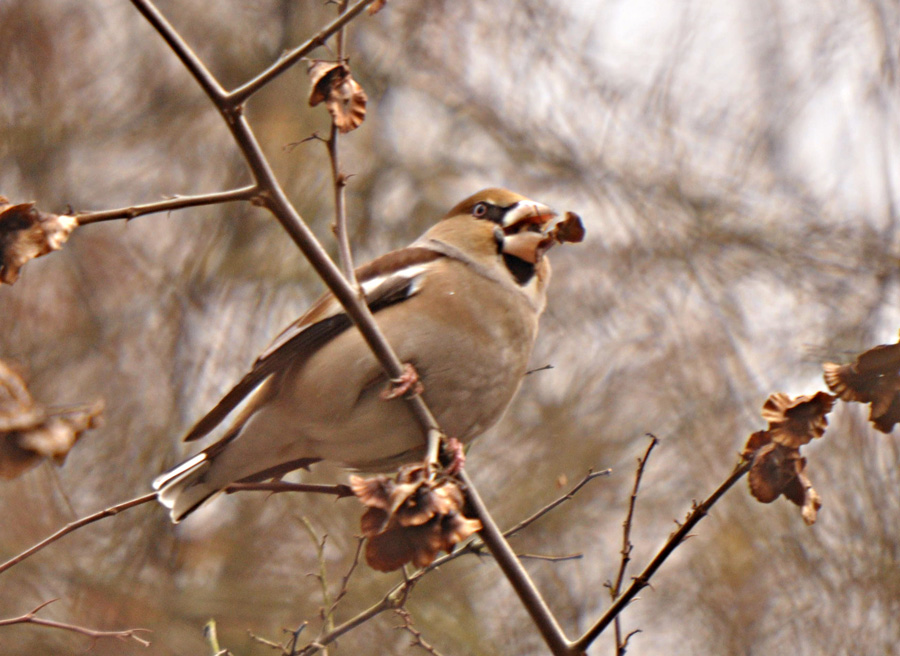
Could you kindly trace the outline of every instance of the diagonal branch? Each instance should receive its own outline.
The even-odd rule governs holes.
[[[477,491],[472,485],[467,472],[463,469],[460,473],[460,478],[466,487],[467,498],[483,526],[479,534],[516,592],[532,619],[555,656],[566,656],[570,653],[568,640],[555,617],[509,544],[504,538]]]
[[[169,24],[167,20],[151,1],[137,0],[132,0],[132,4],[159,33],[182,63],[194,77],[203,90],[214,102],[217,107],[223,108],[227,97],[227,93],[215,77],[208,69],[175,29]]]
[[[752,461],[741,460],[730,475],[709,497],[699,504],[695,504],[685,521],[669,538],[657,554],[618,599],[587,632],[571,645],[576,650],[585,651],[593,642],[644,587],[648,585],[651,578],[667,559],[687,537],[692,529],[705,517],[711,507],[738,481],[749,471]]]
[[[322,46],[328,38],[337,32],[354,19],[369,5],[376,0],[361,0],[322,29],[305,43],[285,55],[263,72],[248,82],[227,95],[227,102],[234,107],[240,106],[251,96],[317,48]]]
[[[68,534],[82,527],[136,506],[156,500],[156,492],[153,492],[107,508],[98,512],[75,521],[71,522],[48,537],[15,557],[0,565],[0,573],[5,571]]]

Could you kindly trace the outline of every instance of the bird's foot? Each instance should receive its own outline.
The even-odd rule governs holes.
[[[442,443],[440,460],[443,467],[443,473],[453,476],[459,473],[465,465],[466,457],[464,446],[458,439],[450,437]]]
[[[399,378],[391,379],[387,388],[381,394],[381,398],[385,400],[389,400],[403,396],[415,396],[420,394],[424,391],[424,387],[415,368],[411,364],[405,363],[403,372]]]

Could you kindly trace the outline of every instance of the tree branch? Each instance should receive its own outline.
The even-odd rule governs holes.
[[[228,97],[223,87],[179,34],[150,0],[132,0],[133,5],[158,32],[205,92],[220,109],[225,107],[225,102]]]
[[[259,75],[227,95],[227,101],[233,107],[241,106],[248,98],[274,79],[283,73],[315,49],[322,46],[329,37],[338,31],[358,16],[373,0],[360,0],[347,11],[322,29],[305,43],[283,56],[275,63]]]
[[[113,516],[123,511],[156,500],[157,492],[152,492],[110,507],[70,523],[48,537],[6,562],[0,565],[0,573],[14,566],[68,534],[87,525],[108,517]],[[233,483],[224,489],[227,494],[243,491],[266,491],[271,493],[290,492],[303,492],[308,493],[331,494],[339,498],[349,497],[353,496],[352,490],[346,485],[299,484],[279,481],[254,483]]]
[[[659,440],[651,434],[649,444],[643,456],[639,458],[633,487],[625,520],[623,524],[623,536],[620,567],[615,581],[609,589],[613,603],[619,595],[628,563],[630,562],[633,545],[630,541],[630,535],[638,492],[645,467],[654,448]],[[622,638],[620,618],[617,614],[614,624],[616,651],[617,656],[624,656],[628,638]]]
[[[28,613],[18,617],[5,619],[0,619],[0,626],[7,626],[17,624],[31,624],[69,631],[95,639],[108,638],[115,638],[122,641],[133,640],[148,648],[151,643],[136,634],[140,632],[150,632],[149,629],[138,628],[116,631],[108,631],[96,630],[76,625],[40,618],[36,614],[57,599],[52,599],[41,604]]]
[[[335,221],[333,226],[333,230],[337,241],[340,266],[345,277],[355,289],[359,289],[355,274],[347,224],[345,201],[346,176],[341,169],[339,157],[339,136],[340,132],[334,120],[332,120],[330,135],[326,142],[331,166],[334,194]],[[345,60],[344,46],[345,27],[341,27],[337,33],[337,58],[340,63]],[[347,0],[337,0],[338,12],[341,16],[346,12]]]
[[[500,568],[510,582],[554,656],[566,656],[570,654],[569,642],[558,622],[514,552],[503,536],[483,502],[480,496],[472,485],[467,472],[462,470],[459,477],[466,487],[467,497],[482,525],[482,529],[479,534],[497,562]]]
[[[143,215],[160,212],[168,212],[178,209],[237,201],[252,201],[258,193],[258,187],[253,185],[222,192],[218,192],[189,196],[176,196],[166,200],[123,208],[91,212],[74,212],[79,225],[85,225],[104,221],[124,219],[129,220]]]
[[[695,503],[685,522],[669,538],[657,554],[618,599],[587,632],[572,644],[573,649],[584,651],[606,628],[621,611],[626,607],[639,591],[648,585],[651,578],[666,560],[685,539],[696,524],[704,518],[711,507],[739,480],[749,471],[752,462],[748,460],[741,460],[731,474],[709,497],[699,504]]]
[[[597,471],[589,470],[583,479],[578,483],[567,493],[545,506],[529,517],[504,532],[505,537],[510,537],[536,521],[563,503],[572,499],[586,484],[595,479],[601,477],[611,474],[611,469]]]
[[[115,515],[122,511],[156,500],[156,493],[153,492],[107,508],[103,510],[70,523],[50,536],[6,562],[0,565],[0,574],[73,531],[104,518]]]
[[[266,491],[271,493],[294,492],[329,494],[334,495],[338,498],[353,497],[354,495],[350,487],[343,484],[332,485],[318,484],[304,484],[279,481],[264,481],[266,482],[242,483],[233,483],[227,486],[224,491],[228,494],[245,491]]]

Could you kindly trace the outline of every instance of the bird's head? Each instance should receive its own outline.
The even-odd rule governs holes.
[[[514,192],[500,188],[490,188],[481,191],[460,202],[447,213],[442,221],[430,231],[427,235],[459,248],[476,257],[495,257],[499,253],[505,257],[510,267],[516,266],[518,259],[532,267],[542,263],[543,255],[555,240],[547,235],[557,213],[545,204],[534,201]],[[520,267],[526,273],[529,267]]]

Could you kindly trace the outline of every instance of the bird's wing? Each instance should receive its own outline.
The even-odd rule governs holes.
[[[259,357],[251,369],[184,437],[184,441],[193,441],[206,435],[225,419],[247,396],[272,375],[309,356],[352,325],[351,320],[335,297],[329,293],[320,298],[303,316],[285,329]],[[358,269],[356,273],[369,309],[374,314],[383,309],[411,297],[418,291],[431,263],[443,256],[435,251],[421,247],[409,247],[385,255]]]

